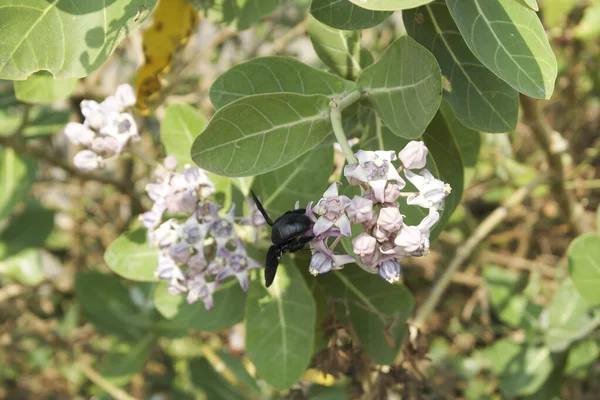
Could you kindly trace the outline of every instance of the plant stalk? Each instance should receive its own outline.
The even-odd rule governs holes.
[[[344,131],[342,121],[342,111],[349,107],[360,99],[361,95],[360,91],[353,91],[339,100],[335,100],[331,101],[330,106],[331,110],[330,115],[333,131],[337,141],[341,147],[348,164],[354,164],[358,162],[348,142],[348,140]]]

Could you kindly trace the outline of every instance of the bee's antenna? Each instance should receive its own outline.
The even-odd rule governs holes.
[[[252,196],[259,211],[262,215],[269,226],[273,226],[273,222],[268,215],[266,211],[263,207],[261,203],[255,194],[251,189],[250,192]]]

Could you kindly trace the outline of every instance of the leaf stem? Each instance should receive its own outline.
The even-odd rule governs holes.
[[[342,125],[342,111],[349,107],[360,99],[361,95],[361,91],[353,91],[339,100],[332,100],[330,104],[331,111],[330,116],[333,130],[337,141],[341,147],[346,159],[349,164],[354,164],[358,162],[349,144]]]

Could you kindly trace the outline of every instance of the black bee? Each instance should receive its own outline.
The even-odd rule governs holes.
[[[263,216],[268,225],[272,227],[271,236],[271,240],[273,244],[269,249],[266,256],[265,279],[266,287],[269,287],[273,281],[282,255],[286,252],[292,253],[301,249],[309,242],[314,239],[315,235],[305,235],[313,226],[311,219],[305,214],[306,210],[302,208],[288,211],[278,218],[273,222],[270,218],[255,194],[251,191],[252,196],[258,209]]]

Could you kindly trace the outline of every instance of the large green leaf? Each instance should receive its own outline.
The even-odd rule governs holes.
[[[516,127],[518,115],[518,92],[491,72],[471,53],[450,14],[443,0],[438,0],[427,5],[403,12],[403,19],[408,32],[412,37],[434,54],[440,66],[445,82],[443,94],[462,123],[470,128],[486,132],[503,132],[512,130]]]
[[[586,339],[573,345],[568,354],[568,360],[565,369],[565,374],[574,375],[581,378],[585,378],[587,375],[591,366],[597,361],[600,355],[600,347],[596,340],[590,339]]]
[[[358,30],[370,28],[378,25],[390,16],[393,12],[368,10],[351,3],[349,0],[312,0],[310,9],[310,13],[318,20],[323,23],[336,29],[345,30]]]
[[[378,61],[364,70],[360,75],[357,82],[359,86],[367,92],[368,99],[387,126],[396,134],[405,138],[413,139],[421,136],[433,118],[439,107],[441,99],[441,76],[439,67],[433,55],[426,49],[409,37],[405,36],[392,43]]]
[[[84,77],[102,66],[123,38],[145,20],[155,6],[157,0],[107,0],[103,1],[75,0],[0,0],[0,25],[3,33],[2,46],[0,46],[0,79],[24,80],[31,74],[40,70],[47,70],[58,79]],[[134,19],[140,11],[140,18]]]
[[[161,123],[161,141],[165,149],[166,155],[175,157],[181,165],[192,163],[190,155],[190,150],[195,137],[207,126],[207,121],[197,109],[187,104],[168,104],[164,117]]]
[[[217,331],[231,327],[243,319],[247,294],[241,288],[236,279],[231,278],[218,288],[213,296],[214,306],[212,310],[206,310],[205,306],[200,302],[189,304],[183,300],[180,301],[177,313],[174,317],[171,317],[171,321],[179,325],[198,330],[207,331]],[[170,307],[177,306],[173,304],[172,296],[164,291],[162,297],[155,297],[155,303],[159,303],[165,301],[170,303]],[[165,308],[157,305],[158,309],[163,312]],[[171,298],[166,299],[165,296],[171,296]],[[168,312],[172,314],[172,310]]]
[[[190,377],[194,386],[201,389],[205,394],[207,399],[219,399],[244,400],[245,398],[228,380],[224,378],[220,371],[218,372],[206,358],[205,358],[191,360],[189,363]]]
[[[354,90],[355,84],[340,77],[311,67],[292,58],[272,56],[256,58],[236,65],[220,75],[211,86],[209,94],[214,107],[218,109],[242,97],[258,94],[287,92],[307,95],[316,94],[330,95],[335,94],[340,94]]]
[[[322,95],[312,95],[308,96],[290,93],[278,93],[249,96],[235,101],[217,111],[204,131],[196,138],[192,147],[192,159],[200,167],[218,174],[229,176],[248,176],[267,172],[284,166],[316,146],[332,131],[329,115],[329,97]]]
[[[130,291],[122,284],[120,279],[114,275],[108,275],[93,271],[87,271],[77,273],[75,283],[75,293],[83,313],[99,330],[119,336],[125,340],[138,340],[145,336],[150,323],[149,314],[142,315],[130,296]]]
[[[155,344],[156,338],[154,335],[150,334],[135,343],[116,342],[103,359],[100,371],[104,378],[105,378],[113,384],[120,386],[127,384],[132,379],[134,375],[142,370],[150,355],[151,348]]]
[[[571,279],[566,279],[562,283],[558,290],[555,294],[548,309],[548,326],[545,337],[546,344],[551,350],[556,352],[563,351],[569,347],[573,342],[586,336],[593,330],[600,325],[600,312],[592,312],[585,301],[576,289]]]
[[[308,366],[311,357],[316,320],[316,308],[314,300],[302,276],[290,259],[286,258],[279,268],[274,283],[268,288],[264,288],[264,279],[255,279],[251,281],[246,308],[246,348],[250,359],[256,367],[258,377],[279,389],[287,389],[298,381]]]
[[[570,276],[578,292],[589,305],[593,307],[600,307],[600,235],[596,234],[586,234],[578,237],[571,243],[567,252]]]
[[[523,347],[521,352],[509,362],[502,375],[500,386],[502,393],[509,398],[532,394],[542,387],[552,372],[554,363],[549,349],[545,347],[539,347],[530,346]]]
[[[116,273],[125,278],[137,281],[157,281],[154,272],[158,263],[158,250],[150,247],[147,238],[147,232],[145,228],[141,228],[134,231],[125,233],[112,242],[105,252],[104,257],[106,264]]]
[[[261,198],[261,202],[273,219],[293,208],[296,201],[300,201],[300,206],[305,207],[309,201],[317,202],[328,186],[328,180],[332,172],[333,158],[333,145],[319,147],[289,164],[274,171],[256,177],[253,186],[254,190]]]
[[[283,0],[190,0],[192,4],[199,10],[205,12],[212,19],[216,20],[221,23],[229,24],[241,31],[247,29],[277,9],[281,4]]]
[[[465,174],[465,188],[475,173],[475,169],[479,156],[482,138],[482,134],[463,125],[456,117],[451,107],[447,101],[443,101],[441,105],[440,110],[446,123],[450,129],[457,143],[463,161]]]
[[[25,196],[34,182],[37,170],[37,162],[33,159],[16,153],[13,149],[8,148],[0,149],[0,220],[4,219],[12,212],[14,208]]]
[[[26,249],[42,247],[45,241],[53,230],[54,216],[54,212],[50,210],[32,206],[10,220],[8,226],[4,228],[0,234],[0,260],[10,257]]]
[[[357,335],[361,345],[375,363],[380,364],[391,364],[400,350],[406,330],[405,323],[412,313],[415,301],[410,291],[401,285],[392,285],[385,281],[378,275],[370,274],[352,264],[339,271],[334,271],[316,278],[327,296],[343,300],[347,306],[353,328]]]
[[[430,2],[434,0],[348,0],[362,8],[373,10],[403,10],[413,8]]]
[[[70,115],[70,111],[66,110],[56,110],[48,106],[32,106],[29,111],[28,122],[22,133],[25,138],[29,138],[50,135],[62,130],[68,122]],[[10,136],[18,129],[21,123],[22,119],[21,115],[15,113],[9,109],[0,109],[0,136]]]
[[[76,78],[61,79],[54,79],[52,75],[44,71],[31,75],[24,81],[14,81],[15,94],[18,99],[24,102],[31,103],[50,103],[66,99],[70,96],[78,81]]]
[[[346,31],[333,28],[320,22],[312,16],[309,16],[307,28],[310,39],[317,54],[322,61],[337,74],[345,78],[355,80],[361,70],[360,57],[360,31]]]
[[[544,29],[535,12],[520,1],[510,0],[446,0],[450,12],[469,48],[484,65],[518,91],[534,98],[549,98],[553,91],[557,73],[557,62],[550,46]]]

